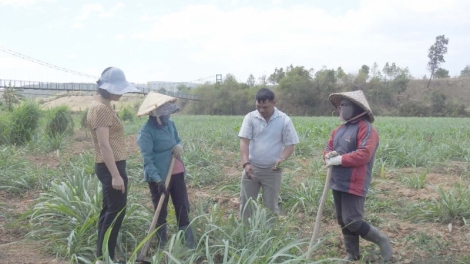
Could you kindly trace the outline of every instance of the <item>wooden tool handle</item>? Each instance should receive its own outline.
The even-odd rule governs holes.
[[[318,209],[313,233],[309,246],[309,251],[312,248],[318,239],[319,230],[323,211],[325,202],[328,194],[331,177],[332,172],[332,168],[330,166],[327,171],[327,175],[323,192]],[[310,251],[307,258],[311,258],[311,253]]]
[[[155,229],[156,224],[163,205],[163,201],[165,200],[166,196],[164,193],[162,193],[158,204],[156,209],[149,229],[148,234],[151,234]],[[144,260],[148,251],[150,244],[151,240],[149,237],[145,243],[142,248],[140,253],[137,259],[140,260]],[[172,174],[175,161],[175,157],[173,155],[168,172],[165,183],[165,187],[168,188],[169,186]]]

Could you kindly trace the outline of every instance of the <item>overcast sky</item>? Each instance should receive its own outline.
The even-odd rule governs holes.
[[[211,76],[205,80],[215,81],[215,74],[233,74],[243,83],[251,73],[257,78],[264,74],[270,75],[276,67],[302,66],[316,70],[341,67],[348,73],[356,73],[363,63],[370,66],[376,61],[382,70],[386,62],[394,62],[401,67],[408,67],[415,78],[422,78],[427,73],[428,49],[435,41],[435,37],[443,34],[449,39],[448,52],[442,67],[449,70],[451,76],[457,76],[464,67],[470,64],[470,1],[466,0],[380,0],[345,1],[307,0],[303,1],[271,0],[206,0],[194,1],[172,0],[95,1],[23,0],[0,0],[0,46],[42,61],[73,70],[99,76],[105,67],[114,66],[123,69],[129,81],[137,82],[158,81],[191,81]],[[74,80],[78,77],[46,68],[0,51],[0,78],[51,81]]]

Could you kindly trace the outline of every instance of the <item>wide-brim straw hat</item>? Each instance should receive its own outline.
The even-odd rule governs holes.
[[[110,67],[105,70],[102,74],[100,78],[97,82],[99,88],[103,89],[114,95],[122,95],[126,93],[136,93],[141,92],[134,84],[127,82],[124,72],[120,69],[115,67]]]
[[[374,122],[374,116],[372,111],[370,107],[362,90],[357,90],[357,91],[338,93],[334,93],[329,95],[329,100],[335,108],[339,108],[342,99],[346,99],[354,103],[360,107],[366,112],[369,117],[369,120],[371,123]]]
[[[148,115],[154,110],[163,105],[167,103],[175,103],[177,100],[177,98],[162,94],[155,92],[149,92],[144,100],[141,105],[138,111],[137,116],[141,116]]]

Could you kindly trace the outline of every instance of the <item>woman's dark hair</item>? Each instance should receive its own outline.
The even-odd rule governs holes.
[[[353,117],[358,115],[364,112],[365,112],[365,110],[357,104],[356,103],[351,101],[353,108]]]
[[[102,97],[106,99],[110,99],[110,94],[107,90],[100,88],[98,88],[97,91]]]
[[[275,97],[275,95],[270,89],[266,88],[262,88],[257,92],[256,97],[256,101],[263,103],[264,102],[267,100],[270,101],[274,101]]]
[[[356,103],[352,101],[351,101],[353,108],[353,117],[354,117],[358,115],[363,113],[364,112],[368,112]],[[368,114],[365,114],[364,117],[366,119],[370,122],[371,120]]]
[[[107,90],[99,88],[99,85],[101,85],[101,78],[97,81],[98,87],[97,91],[103,98],[107,99],[110,99],[110,94]],[[100,74],[102,75],[113,67],[108,67]]]

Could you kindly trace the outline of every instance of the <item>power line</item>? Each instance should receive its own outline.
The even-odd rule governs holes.
[[[72,70],[62,67],[58,66],[45,62],[30,57],[14,51],[0,46],[0,51],[7,53],[12,55],[32,62],[44,66],[49,67],[53,69],[73,74],[80,76],[96,79],[100,78],[99,77],[92,75]]]
[[[8,49],[4,47],[0,46],[0,51],[10,54],[19,58],[21,58],[43,66],[51,68],[57,70],[73,74],[84,77],[95,79],[95,80],[101,78],[98,76],[96,76],[80,72],[55,65],[36,59],[33,58],[15,51]],[[187,83],[200,82],[206,79],[212,78],[216,76],[217,75],[211,75],[211,76],[199,78],[192,81],[182,82],[170,82],[173,84],[183,84]]]

